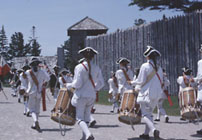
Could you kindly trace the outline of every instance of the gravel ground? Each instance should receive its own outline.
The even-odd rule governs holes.
[[[32,117],[27,117],[23,115],[23,104],[17,102],[17,98],[10,97],[12,91],[9,87],[4,89],[9,99],[10,100],[6,100],[0,91],[0,112],[1,110],[0,119],[0,140],[78,140],[82,137],[82,132],[78,125],[67,127],[65,136],[61,135],[58,123],[55,122],[50,119],[50,111],[54,105],[54,102],[51,95],[48,93],[51,100],[47,102],[47,112],[41,112],[39,120],[42,131],[43,132],[39,133],[31,129],[32,121]],[[140,124],[133,126],[135,127],[135,131],[132,130],[130,125],[123,124],[118,121],[118,115],[116,114],[109,113],[111,106],[100,105],[96,105],[96,113],[93,115],[97,122],[96,126],[94,128],[90,128],[90,130],[93,134],[96,140],[139,140],[139,135],[143,133],[145,128],[144,122]],[[156,128],[160,131],[160,135],[162,139],[183,140],[181,139],[195,140],[202,139],[202,136],[196,134],[197,130],[202,128],[201,121],[199,124],[195,123],[190,123],[187,121],[180,121],[180,117],[176,117],[170,116],[170,123],[164,123],[164,117],[161,118],[161,122],[155,123]],[[153,139],[152,133],[150,133],[151,139]]]

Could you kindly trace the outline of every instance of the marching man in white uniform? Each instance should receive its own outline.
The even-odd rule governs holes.
[[[200,60],[199,60],[197,65],[198,67],[197,73],[197,77],[193,79],[195,79],[195,80],[198,84],[198,91],[197,100],[200,105],[202,105],[202,59]],[[199,131],[198,129],[197,134],[202,135],[202,129],[200,130]],[[202,44],[200,50],[201,56],[202,54]]]
[[[27,91],[28,86],[28,82],[27,75],[24,73],[31,68],[27,65],[26,65],[22,68],[23,70],[24,71],[20,74],[19,78],[21,82],[20,89],[21,91],[22,89],[25,93],[24,94],[24,115],[30,116],[29,115],[30,111],[29,113],[28,103],[28,99],[26,91]]]
[[[26,73],[28,81],[28,87],[26,92],[29,94],[29,100],[28,104],[30,111],[31,114],[34,121],[33,125],[30,127],[33,129],[35,129],[40,132],[41,131],[40,128],[38,120],[39,115],[40,111],[41,98],[42,86],[46,84],[49,80],[50,78],[48,74],[39,68],[38,64],[42,62],[37,59],[38,58],[32,58],[31,63],[30,62],[31,69],[26,71]]]
[[[117,114],[119,111],[118,107],[119,108],[118,102],[119,98],[118,91],[118,82],[116,76],[115,78],[115,74],[114,72],[110,73],[112,74],[112,79],[111,77],[108,81],[109,87],[109,100],[108,98],[109,102],[113,103],[112,104],[112,110],[109,112],[113,113],[116,107],[117,109]]]
[[[167,97],[165,93],[163,94],[162,95],[162,96],[158,102],[157,107],[157,116],[155,120],[153,121],[160,121],[160,117],[162,114],[165,118],[165,122],[168,123],[169,119],[168,115],[166,113],[165,109],[163,107],[163,103],[166,98],[167,100]],[[167,75],[165,72],[164,68],[163,71],[163,79],[164,87],[163,88],[164,92],[168,91],[168,86],[170,85],[170,81],[168,80]]]
[[[131,81],[133,78],[133,74],[132,70],[128,68],[128,65],[130,62],[131,61],[126,58],[122,57],[117,60],[117,64],[121,65],[120,66],[120,69],[116,71],[116,75],[115,75],[117,79],[118,83],[118,94],[120,94],[122,96],[125,91],[128,90],[133,89],[132,85],[128,83],[130,82],[127,81]]]
[[[77,52],[80,54],[86,59],[81,63],[76,66],[74,71],[74,75],[73,82],[71,83],[67,83],[67,88],[69,89],[73,88],[75,89],[74,94],[72,99],[72,103],[76,108],[76,118],[78,122],[78,124],[82,130],[83,132],[83,138],[81,139],[90,140],[94,140],[94,137],[91,132],[90,132],[87,124],[90,121],[91,109],[94,104],[96,97],[96,92],[100,90],[104,85],[104,82],[102,74],[100,69],[97,65],[93,64],[91,60],[93,59],[94,55],[98,54],[98,52],[92,48],[91,47],[87,47]]]
[[[155,127],[153,121],[153,117],[152,113],[158,102],[158,101],[162,95],[163,91],[162,87],[163,73],[163,72],[160,66],[157,66],[157,59],[160,55],[161,56],[160,52],[150,46],[147,46],[147,50],[144,53],[144,58],[145,56],[147,58],[147,62],[142,64],[140,70],[138,77],[137,77],[135,90],[138,92],[139,92],[137,99],[137,103],[140,104],[142,116],[146,126],[145,128],[145,132],[141,135],[140,134],[140,138],[147,139],[149,139],[149,134],[150,130],[153,134],[154,136],[154,139],[160,139],[159,135],[160,133]]]

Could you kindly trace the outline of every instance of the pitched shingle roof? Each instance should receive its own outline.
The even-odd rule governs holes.
[[[96,32],[101,33],[99,32],[106,33],[108,29],[105,25],[104,25],[92,19],[87,16],[88,17],[86,17],[80,21],[68,28],[68,35],[72,34],[71,33],[71,32],[76,31],[88,31],[86,32],[90,34],[87,35],[92,35],[92,31],[94,32],[93,34],[96,34]]]

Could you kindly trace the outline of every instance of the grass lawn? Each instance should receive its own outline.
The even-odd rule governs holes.
[[[171,97],[173,104],[172,108],[171,106],[169,106],[168,100],[165,100],[163,105],[165,110],[166,110],[167,114],[171,116],[178,116],[180,115],[180,111],[178,103],[178,98],[177,96],[173,96]],[[99,102],[97,102],[97,104],[110,105],[112,104],[108,102],[108,91],[100,91],[99,94]],[[155,108],[154,113],[156,113],[156,109]]]

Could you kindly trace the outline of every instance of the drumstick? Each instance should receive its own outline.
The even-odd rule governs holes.
[[[8,99],[8,98],[2,88],[2,91],[6,99],[7,101]]]

